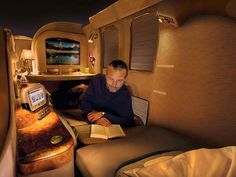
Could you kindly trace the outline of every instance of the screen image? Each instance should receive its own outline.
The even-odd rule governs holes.
[[[45,99],[44,92],[42,88],[38,88],[38,89],[33,90],[29,92],[29,97],[31,105],[34,106],[41,102],[43,102]]]
[[[80,63],[80,42],[69,39],[59,38],[48,38],[50,39],[46,39],[45,43],[46,47],[46,61],[47,65],[79,65]]]

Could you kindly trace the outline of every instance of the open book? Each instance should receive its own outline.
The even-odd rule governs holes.
[[[91,126],[90,137],[95,138],[110,139],[110,138],[123,137],[125,136],[125,134],[123,130],[119,124],[112,124],[111,126],[107,127],[95,124],[92,124]]]

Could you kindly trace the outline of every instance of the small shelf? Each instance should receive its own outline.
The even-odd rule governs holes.
[[[68,74],[55,75],[51,74],[32,75],[26,75],[26,78],[30,81],[58,81],[75,80],[88,80],[92,78],[95,74],[89,74],[77,72],[76,73]]]

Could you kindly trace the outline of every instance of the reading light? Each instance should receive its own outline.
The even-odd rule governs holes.
[[[89,43],[93,43],[96,38],[97,40],[98,34],[96,32],[92,32],[89,37],[88,42]]]
[[[24,70],[25,68],[28,73],[28,74],[32,74],[30,73],[35,70],[35,66],[33,52],[29,49],[23,49],[21,55],[21,57],[19,57],[23,60]]]
[[[88,40],[88,43],[93,43],[92,34],[91,34]]]
[[[183,0],[164,0],[166,1],[162,1],[159,3],[158,4],[156,10],[157,8],[156,14],[160,22],[162,21],[163,23],[172,25],[176,27],[179,27],[189,15],[189,14],[193,12],[187,9],[191,9],[190,7],[190,3],[187,2],[189,1]]]

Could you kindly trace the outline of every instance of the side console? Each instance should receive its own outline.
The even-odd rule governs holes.
[[[70,177],[74,177],[74,142],[70,134],[65,127],[56,114],[53,109],[49,104],[47,96],[47,92],[43,85],[36,83],[38,84],[28,84],[21,89],[20,100],[21,98],[21,105],[16,111],[17,139],[17,161],[19,172],[19,176],[30,177],[53,176],[51,175],[62,177],[66,174],[66,176]]]

